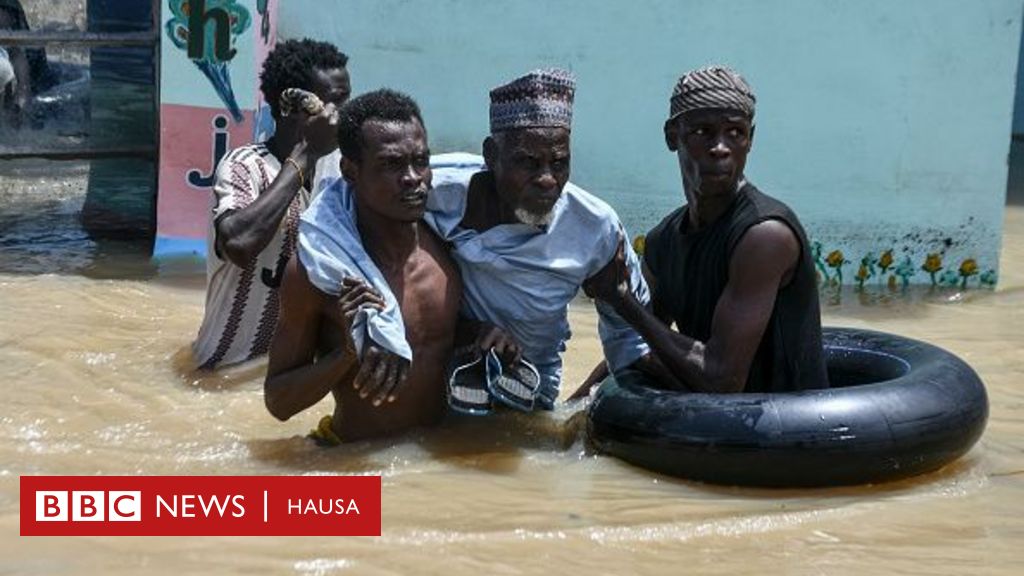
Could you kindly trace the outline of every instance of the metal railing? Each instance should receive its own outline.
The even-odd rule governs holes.
[[[69,31],[55,31],[0,30],[0,45],[9,46],[40,46],[54,44],[95,47],[154,46],[159,39],[159,35],[153,31],[147,32],[109,33],[95,32]]]
[[[154,110],[159,111],[159,76],[160,0],[153,0],[153,15],[152,30],[143,32],[126,32],[114,33],[108,32],[25,30],[0,30],[0,46],[36,47],[53,45],[91,47],[151,47],[154,51],[154,84],[156,88],[154,95]],[[156,159],[158,144],[128,147],[122,146],[79,147],[71,146],[64,147],[51,145],[0,145],[0,160],[13,160],[29,158],[39,158],[53,160],[83,160],[130,157]],[[160,138],[156,128],[156,140]]]

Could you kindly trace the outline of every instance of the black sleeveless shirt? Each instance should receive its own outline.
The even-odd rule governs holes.
[[[766,195],[748,183],[743,185],[732,205],[718,220],[702,230],[692,231],[687,208],[683,206],[669,215],[647,235],[644,255],[645,263],[656,279],[655,309],[667,312],[681,333],[706,344],[709,340],[715,308],[729,279],[729,266],[733,250],[750,227],[770,219],[781,221],[793,231],[800,243],[801,252],[796,269],[788,284],[778,291],[772,313],[752,362],[744,392],[781,392],[829,387],[821,340],[820,311],[815,271],[806,235],[797,217],[785,204]]]

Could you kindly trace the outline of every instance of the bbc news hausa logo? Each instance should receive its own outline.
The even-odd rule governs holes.
[[[138,522],[142,521],[141,510],[141,491],[36,491],[35,521],[40,522],[119,522]]]

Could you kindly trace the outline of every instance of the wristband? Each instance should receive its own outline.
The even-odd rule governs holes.
[[[297,161],[293,157],[288,157],[285,162],[291,164],[297,170],[300,181],[300,188],[305,187],[305,180],[303,172]]]

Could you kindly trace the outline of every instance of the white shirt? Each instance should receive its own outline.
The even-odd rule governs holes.
[[[312,194],[304,188],[296,194],[274,236],[265,248],[247,266],[239,267],[217,253],[215,224],[217,219],[228,211],[245,208],[270,186],[281,170],[281,165],[264,144],[253,144],[234,149],[222,160],[217,169],[207,237],[207,293],[204,319],[193,347],[195,366],[207,369],[239,363],[267,353],[279,316],[278,288],[288,259],[295,253],[299,217],[309,204]],[[337,150],[318,160],[313,177],[313,195],[317,194],[340,176],[340,154]]]

